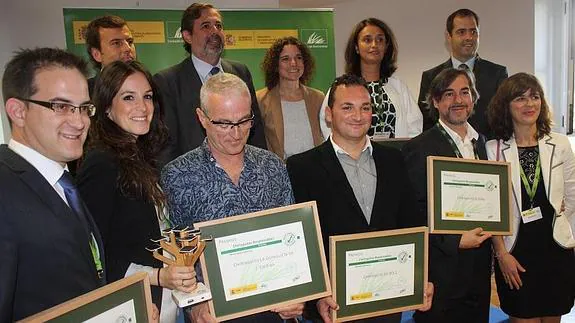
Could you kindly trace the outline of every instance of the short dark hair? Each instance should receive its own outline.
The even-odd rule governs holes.
[[[331,85],[329,91],[328,102],[327,106],[332,108],[335,100],[335,94],[338,87],[343,86],[349,87],[350,86],[359,86],[364,87],[369,92],[366,81],[360,76],[353,74],[348,73],[340,76],[335,79]]]
[[[184,30],[190,32],[188,33],[193,33],[193,27],[195,20],[199,18],[204,10],[209,9],[213,9],[219,12],[212,4],[206,3],[193,3],[185,10],[181,19],[181,26],[180,30],[182,34]],[[186,51],[191,54],[191,45],[184,41],[183,45]]]
[[[21,98],[28,99],[38,91],[37,84],[35,84],[35,77],[38,72],[44,69],[54,68],[77,69],[84,77],[88,77],[88,69],[86,61],[82,58],[74,54],[58,48],[37,48],[33,49],[21,49],[15,53],[15,55],[6,65],[2,80],[2,91],[5,104],[9,98]]]
[[[520,96],[530,89],[532,93],[537,92],[541,98],[541,108],[539,116],[536,122],[537,130],[537,138],[541,139],[544,135],[548,135],[551,131],[550,109],[545,99],[543,89],[535,76],[525,73],[518,73],[504,80],[491,100],[487,110],[488,121],[491,128],[496,139],[508,140],[513,134],[513,122],[510,110],[510,104],[512,100]]]
[[[167,138],[167,129],[163,121],[163,112],[156,98],[159,93],[150,73],[142,64],[136,61],[125,62],[121,61],[116,61],[105,66],[95,84],[94,90],[93,101],[96,107],[96,113],[90,131],[88,147],[102,149],[112,152],[116,158],[119,169],[118,186],[123,194],[130,197],[138,197],[143,196],[157,205],[163,205],[165,199],[163,194],[157,185],[159,181],[159,172],[157,168],[157,162],[160,152],[164,148]],[[112,106],[114,98],[127,78],[136,73],[141,73],[145,76],[153,91],[154,110],[149,132],[141,136],[134,142],[132,134],[128,133],[108,117],[108,111]]]
[[[304,67],[304,71],[299,80],[302,84],[306,84],[311,79],[315,66],[315,61],[310,51],[306,45],[298,39],[290,36],[277,39],[267,51],[263,61],[261,64],[261,68],[265,76],[265,85],[270,90],[279,84],[279,64],[280,54],[286,45],[295,45],[300,51],[303,59]]]
[[[444,94],[448,89],[450,85],[454,82],[456,78],[462,75],[465,76],[468,82],[474,104],[479,100],[479,94],[475,85],[475,81],[473,75],[468,71],[462,69],[448,68],[440,72],[432,81],[426,97],[426,102],[429,109],[429,115],[434,122],[438,119],[438,112],[434,105],[433,101],[440,101]]]
[[[367,18],[355,25],[350,35],[346,46],[345,55],[345,59],[346,63],[345,72],[361,76],[361,69],[360,56],[357,50],[359,33],[367,26],[372,25],[380,28],[384,33],[386,41],[386,49],[380,68],[380,78],[385,79],[390,78],[397,69],[397,63],[398,47],[396,39],[390,27],[384,22],[376,18]]]
[[[459,9],[454,12],[450,15],[448,17],[446,21],[446,30],[451,36],[453,31],[454,25],[454,19],[457,17],[472,17],[474,18],[477,25],[478,27],[479,25],[479,18],[477,14],[471,10],[470,9],[462,8],[464,9]]]
[[[89,57],[92,64],[99,70],[102,66],[100,62],[96,61],[93,57],[91,52],[93,48],[101,50],[100,28],[122,28],[128,24],[123,18],[113,15],[108,15],[93,19],[88,25],[85,32],[86,48]]]

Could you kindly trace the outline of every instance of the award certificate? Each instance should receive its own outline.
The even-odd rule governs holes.
[[[414,295],[415,259],[415,244],[410,243],[408,244],[396,245],[385,247],[348,251],[345,253],[346,265],[346,305],[351,305],[388,299],[410,295]]]
[[[312,278],[310,270],[302,221],[300,221],[252,231],[216,238],[215,243],[217,258],[221,268],[233,268],[233,270],[222,270],[221,275],[226,301],[234,300],[311,282]]]
[[[476,221],[497,222],[501,222],[500,183],[500,179],[498,174],[485,174],[451,171],[441,171],[441,220],[466,221]]]

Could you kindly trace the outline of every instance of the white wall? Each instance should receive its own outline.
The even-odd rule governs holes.
[[[335,11],[336,59],[337,76],[344,72],[344,61],[343,56],[348,37],[354,25],[361,20],[368,17],[375,17],[383,20],[390,25],[398,41],[399,51],[397,76],[407,83],[415,98],[417,99],[422,71],[433,67],[443,62],[449,57],[444,38],[445,22],[448,15],[459,8],[470,8],[480,16],[480,39],[479,54],[483,57],[508,67],[510,74],[522,71],[534,73],[534,0],[487,0],[483,1],[471,0],[448,0],[432,1],[410,0],[322,0],[314,6],[333,7]],[[280,7],[290,7],[291,0],[280,0]],[[308,2],[300,0],[297,5]]]

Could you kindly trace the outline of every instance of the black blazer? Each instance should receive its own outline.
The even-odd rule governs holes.
[[[78,171],[77,178],[78,187],[83,199],[90,210],[100,230],[106,253],[106,267],[108,282],[123,279],[130,263],[162,268],[162,262],[154,258],[151,252],[144,249],[152,245],[150,239],[156,239],[161,236],[158,221],[154,204],[141,196],[132,198],[121,193],[118,183],[119,168],[117,160],[112,153],[99,150],[91,150],[86,155]],[[161,288],[152,285],[152,294],[154,302],[157,306],[161,306]]]
[[[508,76],[507,67],[494,63],[477,56],[474,65],[473,71],[476,81],[476,88],[479,93],[479,99],[475,106],[473,115],[469,118],[468,122],[473,126],[476,131],[491,138],[491,132],[487,120],[487,108],[491,99],[495,94],[499,86]],[[424,118],[423,127],[424,131],[434,126],[437,120],[430,117],[429,112],[429,108],[425,102],[432,80],[443,70],[449,68],[453,68],[451,57],[447,61],[429,70],[423,72],[421,82],[418,100],[418,104],[422,112]]]
[[[480,248],[470,249],[459,249],[460,235],[431,234],[429,252],[429,280],[435,284],[434,299],[440,299],[464,297],[469,291],[489,297],[490,288],[491,258],[491,244],[490,239],[484,242]],[[434,156],[456,157],[455,153],[447,140],[436,126],[405,143],[402,149],[410,179],[415,191],[415,195],[419,216],[427,218],[427,156]],[[485,147],[485,137],[480,135],[476,145],[480,159],[487,159]]]
[[[162,159],[162,165],[199,146],[205,138],[205,132],[197,117],[196,108],[200,108],[200,91],[202,83],[190,56],[180,63],[158,73],[153,77],[160,93],[160,102],[165,112],[165,121],[169,130],[170,138],[166,152]],[[243,64],[222,59],[221,64],[224,72],[235,74],[245,82],[249,89],[252,101],[252,108],[255,118],[248,143],[266,150],[265,136],[251,75],[247,67]]]
[[[355,197],[353,190],[337,157],[330,140],[326,140],[322,145],[287,159],[287,167],[296,203],[316,200],[318,210],[325,252],[327,259],[329,254],[329,236],[347,234],[394,229],[415,226],[424,224],[416,218],[412,191],[405,166],[401,154],[398,150],[372,142],[373,150],[372,154],[376,166],[377,176],[376,192],[369,225]],[[399,322],[401,314],[368,320],[375,322]],[[316,308],[310,308],[311,312]]]
[[[0,145],[0,322],[9,322],[22,319],[103,286],[104,278],[99,280],[89,244],[90,237],[76,216],[54,189],[35,168],[5,145]],[[86,215],[98,244],[103,259],[104,251],[98,230],[88,211]]]

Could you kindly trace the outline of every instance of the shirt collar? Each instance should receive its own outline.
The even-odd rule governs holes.
[[[244,168],[247,166],[251,166],[256,163],[257,158],[254,154],[253,147],[247,144],[246,144],[244,148]],[[217,167],[221,167],[217,162],[217,161],[213,156],[212,152],[211,152],[207,142],[207,137],[206,137],[200,146],[204,153],[206,160],[212,163]]]
[[[13,151],[23,158],[28,162],[41,173],[44,178],[48,181],[50,185],[54,186],[58,181],[61,177],[65,170],[67,170],[67,166],[63,167],[57,162],[52,160],[41,154],[35,150],[25,145],[18,142],[12,138],[9,142],[8,147]]]
[[[329,138],[334,150],[336,153],[345,154],[349,156],[351,155],[348,153],[341,147],[334,142],[332,136],[329,137]],[[369,150],[369,154],[372,155],[373,148],[369,136],[366,135],[366,143],[361,152],[363,153],[367,148]]]
[[[459,60],[452,56],[451,55],[451,59],[453,67],[457,69],[462,64],[466,64],[469,68],[470,71],[473,71],[475,62],[477,56],[474,56],[470,59],[464,62],[459,61]]]
[[[203,84],[206,81],[210,75],[209,73],[214,66],[205,62],[198,58],[193,54],[191,54],[191,58],[194,66]],[[221,58],[220,58],[215,66],[217,66],[223,73],[223,70],[221,64]]]
[[[440,119],[438,121],[445,130],[454,141],[455,142],[465,142],[467,138],[470,142],[473,139],[478,140],[479,136],[478,132],[467,122],[466,121],[467,130],[466,137],[462,139],[455,131],[450,128]]]

